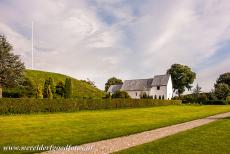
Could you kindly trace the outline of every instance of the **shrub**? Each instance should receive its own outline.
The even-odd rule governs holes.
[[[226,101],[230,102],[230,96],[227,96],[226,99]]]
[[[112,93],[112,98],[130,98],[130,97],[127,92],[119,90],[117,91],[113,94]]]
[[[210,100],[203,102],[203,104],[208,105],[226,105],[229,103],[227,101],[221,100]]]
[[[71,98],[72,96],[72,83],[71,78],[66,78],[64,89],[64,97],[67,98]]]
[[[165,100],[143,99],[31,99],[27,98],[23,99],[19,99],[3,98],[4,99],[0,99],[0,114],[27,114],[31,113],[48,112],[72,112],[82,110],[89,110],[104,109],[123,108],[148,107],[152,106],[167,105],[180,105],[182,101],[178,100]]]

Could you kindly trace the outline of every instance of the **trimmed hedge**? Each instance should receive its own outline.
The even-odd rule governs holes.
[[[225,100],[209,100],[202,103],[205,105],[226,105],[230,104],[230,102]]]
[[[83,110],[109,109],[124,108],[151,107],[149,106],[171,105],[180,105],[182,102],[179,100],[165,100],[143,99],[28,99],[30,98],[23,99],[19,99],[4,98],[0,99],[0,113],[1,115],[8,114],[27,114],[31,113],[48,112],[71,112]]]

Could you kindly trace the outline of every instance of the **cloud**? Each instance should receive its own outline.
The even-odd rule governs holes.
[[[116,76],[123,79],[152,77],[153,75],[165,73],[172,63],[181,63],[191,66],[193,70],[197,72],[197,82],[199,82],[205,91],[210,90],[219,74],[229,71],[228,65],[229,55],[225,52],[221,52],[223,45],[230,40],[230,5],[227,0],[203,0],[205,1],[193,0],[186,1],[178,0],[153,1],[147,0],[143,1],[133,0],[120,0],[116,1],[98,0],[91,1],[83,0],[36,0],[32,1],[26,0],[16,1],[11,0],[0,2],[0,25],[1,33],[5,34],[12,43],[14,47],[14,52],[21,55],[27,67],[31,67],[31,22],[34,21],[34,32],[35,68],[38,69],[58,72],[67,74],[77,78],[89,78],[95,81],[100,88],[104,87],[103,85],[109,77]],[[213,57],[223,54],[222,59]]]

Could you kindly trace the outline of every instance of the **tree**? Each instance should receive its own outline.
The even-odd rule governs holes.
[[[72,85],[71,78],[66,78],[65,85],[65,90],[64,97],[67,98],[71,98],[72,94]]]
[[[178,96],[180,97],[180,96],[185,90],[186,87],[189,90],[191,90],[192,86],[191,85],[196,77],[196,73],[191,70],[188,66],[179,64],[173,64],[170,69],[167,70],[167,74],[170,74],[172,78],[172,80],[174,92],[177,92]]]
[[[47,88],[48,93],[47,94],[47,98],[52,99],[53,99],[53,95],[51,87],[51,85],[48,85],[48,90]]]
[[[122,80],[115,77],[113,77],[109,79],[108,80],[105,85],[105,91],[107,92],[110,86],[113,85],[118,84],[122,84],[123,83]]]
[[[195,88],[193,89],[193,93],[194,95],[198,95],[201,91],[202,88],[197,84]]]
[[[9,42],[8,42],[4,36],[0,35],[0,98],[2,98],[2,88],[5,87],[13,87],[19,85],[22,80],[24,77],[23,73],[24,73],[25,68],[24,63],[22,63],[19,56],[12,53],[13,48]]]
[[[36,97],[36,98],[41,99],[43,98],[42,87],[40,84],[38,86],[37,84]]]
[[[193,90],[193,96],[195,101],[198,101],[199,94],[201,93],[201,88],[198,84],[198,82],[196,86]]]
[[[127,92],[119,90],[117,91],[113,94],[112,93],[112,98],[130,98],[130,97]]]
[[[50,76],[49,78],[45,80],[43,93],[43,97],[46,98],[51,98],[51,95],[53,99],[53,94],[55,93],[55,89],[54,85],[53,80]]]
[[[216,85],[215,88],[215,92],[214,90],[215,96],[219,99],[223,99],[221,100],[226,99],[226,97],[230,95],[230,86],[227,86],[229,85],[224,83],[220,83]]]
[[[228,85],[229,87],[230,85],[230,72],[222,74],[221,74],[217,80],[216,83],[216,85],[222,83],[224,83]]]
[[[61,81],[57,83],[56,88],[56,94],[62,96],[60,97],[64,97],[65,89],[64,83]]]
[[[34,86],[31,80],[30,79],[25,77],[20,85],[18,86],[21,92],[22,97],[30,97],[30,98],[35,96],[36,90],[35,88],[34,90]]]

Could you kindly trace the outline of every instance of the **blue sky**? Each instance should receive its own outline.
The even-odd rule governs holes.
[[[79,79],[84,79],[88,78],[95,81],[98,87],[102,89],[107,79],[113,76],[123,79],[148,78],[158,74],[164,74],[171,64],[178,63],[184,64],[189,66],[198,74],[195,83],[199,83],[204,91],[210,91],[216,79],[221,73],[230,72],[230,2],[226,0],[150,0],[48,0],[6,0],[0,0],[0,33],[5,35],[14,46],[14,52],[20,55],[28,68],[31,68],[31,22],[34,21],[34,65],[35,69],[58,72],[73,76]]]

